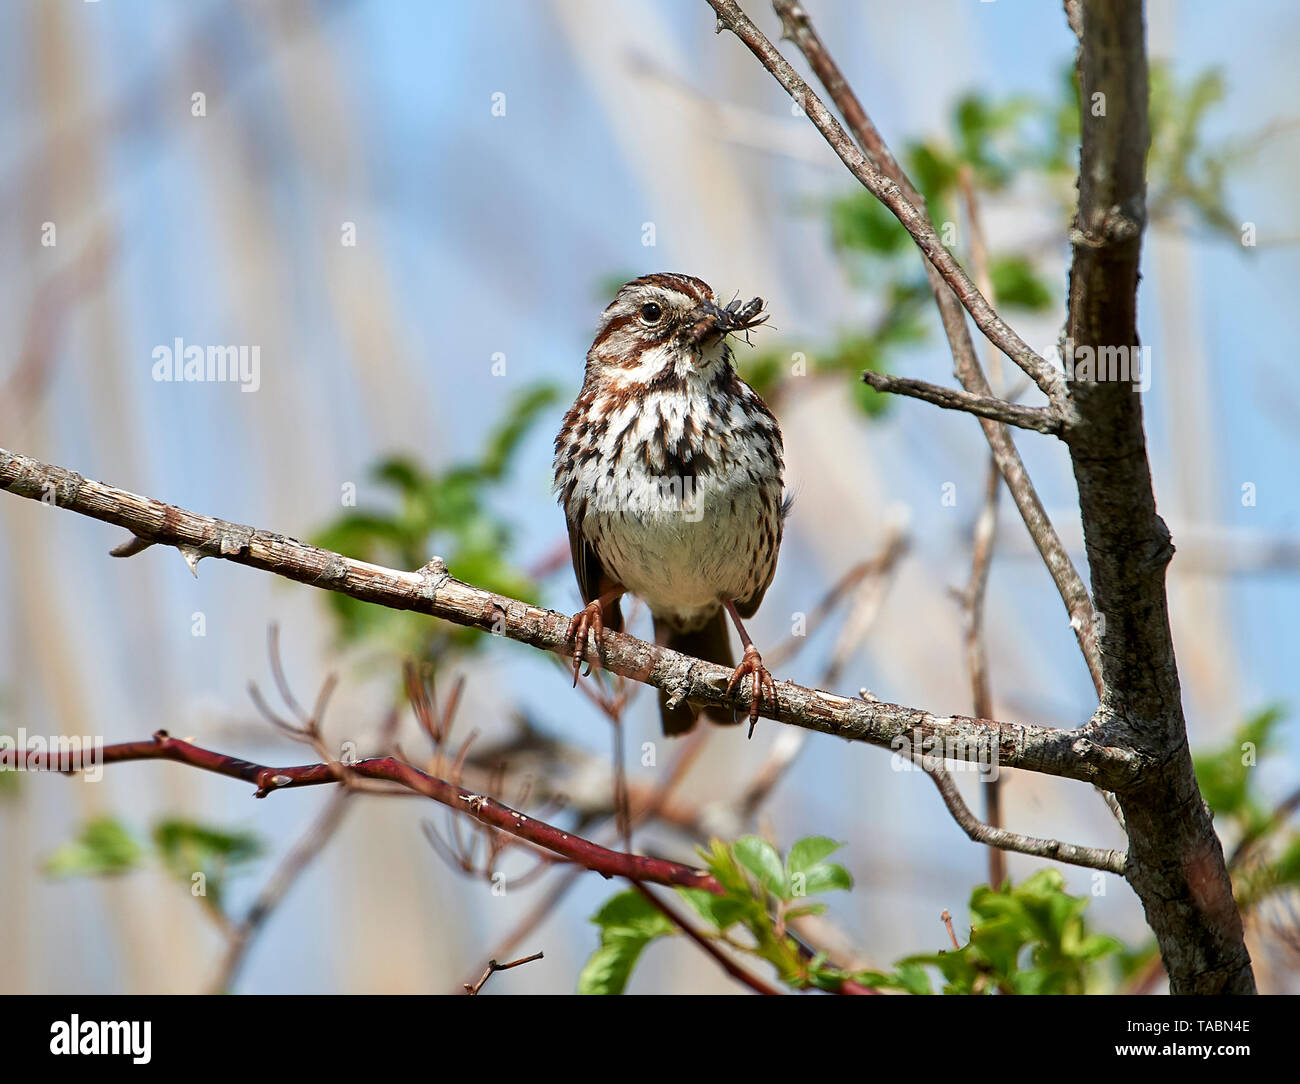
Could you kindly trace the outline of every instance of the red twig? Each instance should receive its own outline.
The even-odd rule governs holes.
[[[711,957],[733,978],[758,993],[766,995],[778,995],[780,991],[741,968],[731,960],[714,945],[695,930],[640,882],[633,880],[633,885],[649,902]]]
[[[391,756],[371,758],[346,766],[351,775],[394,782],[476,819],[607,877],[619,876],[651,883],[704,889],[717,895],[724,892],[712,875],[683,864],[610,850],[556,827],[530,817],[492,799],[437,778]],[[264,797],[277,790],[339,782],[336,765],[326,763],[280,768],[263,766],[209,750],[172,737],[160,729],[152,739],[104,746],[99,759],[102,764],[142,760],[169,760],[255,784],[255,797]],[[56,755],[53,767],[48,753],[27,753],[27,766],[32,769],[70,771],[72,764]]]

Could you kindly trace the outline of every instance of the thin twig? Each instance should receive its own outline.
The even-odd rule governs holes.
[[[468,983],[464,984],[464,988],[467,995],[474,996],[478,994],[491,976],[497,972],[509,970],[522,965],[544,959],[544,952],[539,951],[533,955],[515,960],[501,965],[494,959],[489,960],[487,967],[478,981],[472,984]]]
[[[983,632],[983,619],[989,572],[997,531],[997,500],[1000,490],[999,477],[994,465],[990,463],[987,476],[985,497],[973,534],[971,572],[965,589],[960,595],[964,616],[964,634],[967,671],[971,682],[973,712],[979,717],[990,717],[993,713],[987,654]],[[999,775],[988,780],[983,788],[985,803],[985,821],[994,830],[1002,826],[1001,801],[1001,779]],[[989,885],[996,889],[1006,880],[1006,861],[1001,848],[989,848]]]
[[[879,392],[897,394],[922,400],[942,408],[970,413],[980,417],[1045,434],[1056,435],[1062,431],[1063,421],[1053,409],[1024,406],[998,398],[978,395],[912,378],[899,377],[872,370],[865,370],[862,375],[862,381]]]
[[[706,0],[717,14],[719,27],[731,30],[773,75],[805,113],[854,176],[896,216],[928,260],[942,276],[983,333],[1014,361],[1054,403],[1063,398],[1064,382],[1061,373],[1037,354],[1001,319],[943,243],[928,215],[906,193],[897,181],[889,177],[858,148],[823,103],[733,0]],[[796,3],[776,5],[789,34],[791,19],[803,13]]]
[[[996,459],[992,459],[988,466],[984,500],[973,531],[971,572],[961,599],[965,620],[965,654],[972,690],[972,709],[978,717],[992,717],[993,710],[987,653],[983,629],[985,604],[990,568],[997,537],[997,515],[1000,487]],[[964,163],[959,172],[960,185],[965,201],[972,259],[977,283],[993,305],[997,303],[988,254],[971,168]],[[988,780],[983,789],[986,824],[995,829],[1002,827],[1000,774]],[[1006,855],[1000,848],[989,847],[989,886],[997,890],[1007,880]],[[992,386],[1001,390],[1000,356],[990,347],[988,361]]]
[[[953,818],[968,836],[975,842],[1009,851],[1060,861],[1069,864],[1106,871],[1124,877],[1127,857],[1124,852],[1072,845],[1061,841],[1027,836],[981,823],[970,810],[961,795],[951,775],[944,768],[924,769],[935,784]]]
[[[679,747],[665,778],[647,797],[644,803],[631,807],[629,819],[633,827],[659,815],[674,790],[678,787],[703,748],[709,731],[697,726]],[[544,897],[535,904],[525,916],[497,946],[496,955],[504,955],[510,952],[539,926],[553,911],[577,882],[582,872],[581,868],[572,868],[565,871]]]
[[[679,863],[613,851],[517,811],[482,794],[477,794],[428,774],[413,765],[389,756],[366,759],[346,766],[346,771],[364,778],[389,780],[484,823],[604,876],[623,876],[651,883],[700,888],[717,894],[722,890],[711,874]],[[158,731],[150,740],[105,745],[98,755],[98,763],[105,764],[142,760],[168,760],[255,784],[255,797],[264,797],[279,790],[338,783],[338,763],[324,763],[280,768],[264,766],[208,750]],[[26,755],[29,769],[69,773],[79,769],[71,754],[61,750],[54,753],[32,751]]]
[[[348,800],[356,792],[345,786],[335,792],[317,819],[297,843],[260,892],[245,916],[229,933],[229,939],[217,977],[212,986],[212,993],[225,993],[231,990],[253,941],[269,916],[279,904],[293,883],[335,834],[348,808]]]
[[[945,908],[941,913],[941,920],[945,926],[954,950],[960,950],[960,945],[955,933],[951,913]]]

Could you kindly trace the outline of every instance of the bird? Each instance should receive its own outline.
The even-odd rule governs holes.
[[[565,416],[554,444],[554,489],[566,518],[572,561],[584,608],[573,615],[567,630],[576,687],[591,632],[599,655],[604,629],[623,631],[620,601],[625,594],[640,598],[651,611],[657,644],[734,669],[726,690],[730,696],[745,678],[750,680],[749,732],[751,737],[763,702],[778,707],[776,686],[743,624],[756,612],[773,579],[789,504],[784,497],[782,434],[777,420],[758,393],[737,375],[729,338],[747,333],[767,320],[762,298],[723,305],[702,279],[678,273],[654,273],[626,282],[603,313],[586,360],[583,384]],[[663,734],[671,737],[691,731],[701,711],[717,724],[738,722],[731,711],[676,702],[661,691],[659,701]],[[741,662],[735,664],[726,619],[731,618],[744,648]]]

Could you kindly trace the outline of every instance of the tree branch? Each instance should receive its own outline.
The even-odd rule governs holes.
[[[544,958],[544,952],[540,952],[503,964],[498,963],[495,959],[490,959],[481,977],[474,983],[464,983],[463,987],[467,995],[473,996],[478,995],[490,977],[497,972],[509,970]]]
[[[196,746],[159,730],[148,740],[105,745],[97,758],[103,764],[145,760],[167,760],[255,784],[255,797],[262,798],[276,791],[341,782],[340,773],[392,782],[608,878],[618,876],[642,882],[702,889],[720,895],[723,889],[709,873],[675,862],[613,851],[519,812],[495,800],[430,775],[392,756],[370,758],[351,764],[325,763],[279,768],[260,765]],[[70,759],[56,753],[52,764],[50,753],[18,751],[29,770],[69,772],[75,768]]]
[[[1076,418],[1064,433],[1074,468],[1096,608],[1105,619],[1100,640],[1104,689],[1098,714],[1107,733],[1150,757],[1151,769],[1139,788],[1118,795],[1130,840],[1128,879],[1142,899],[1175,993],[1251,993],[1256,987],[1221,847],[1192,769],[1164,580],[1173,549],[1168,529],[1156,511],[1142,416],[1142,398],[1134,383],[1076,365],[1068,384]],[[1137,352],[1137,294],[1142,234],[1145,226],[1145,166],[1149,141],[1147,65],[1142,5],[1131,0],[1083,0],[1078,63],[1082,136],[1078,208],[1071,236],[1074,251],[1070,279],[1067,345],[1080,358],[1082,350]]]
[[[0,489],[126,528],[147,542],[178,547],[194,568],[203,557],[217,557],[390,608],[415,611],[493,633],[552,652],[565,653],[569,617],[456,581],[437,557],[417,573],[394,570],[359,561],[280,535],[205,516],[87,479],[74,472],[0,449]],[[988,763],[1080,780],[1120,791],[1140,777],[1142,761],[1125,750],[1097,744],[1091,724],[1074,731],[1024,724],[939,715],[920,709],[842,696],[782,681],[777,683],[778,706],[764,712],[767,717],[819,732],[887,748],[942,745],[951,759]],[[730,669],[656,646],[625,634],[606,631],[599,651],[604,667],[680,698],[741,710],[749,706],[749,687],[726,696]]]
[[[1086,587],[1045,510],[1006,426],[984,417],[980,423],[995,460],[1020,515],[1058,590],[1098,696],[1101,692],[1101,671],[1092,601]],[[793,0],[774,0],[774,7],[781,18],[785,35],[794,41],[845,118],[860,147],[877,169],[895,182],[916,208],[924,212],[924,200],[896,161],[891,151],[816,33],[803,6]],[[955,375],[967,392],[986,399],[994,394],[979,363],[960,300],[927,259],[924,263],[953,357]]]
[[[898,394],[923,400],[946,409],[962,411],[984,418],[1050,435],[1059,435],[1063,427],[1062,421],[1052,409],[1027,407],[994,397],[975,395],[962,390],[949,388],[916,379],[899,377],[867,369],[862,376],[863,382],[879,392]]]
[[[929,261],[944,278],[982,332],[1037,384],[1052,402],[1061,399],[1064,389],[1061,373],[1037,354],[1001,319],[943,243],[929,218],[905,195],[898,183],[886,176],[862,153],[822,102],[733,0],[707,0],[717,15],[719,29],[732,30],[796,101],[854,176],[896,216]]]
[[[1079,491],[1093,591],[1105,644],[1099,644],[1092,602],[1037,499],[1004,427],[986,418],[981,423],[1011,493],[1061,593],[1102,703],[1097,711],[1118,744],[1137,748],[1157,766],[1130,795],[1117,792],[1130,842],[1127,877],[1142,899],[1176,993],[1254,992],[1254,981],[1221,849],[1192,770],[1164,590],[1164,575],[1172,550],[1167,530],[1155,512],[1139,397],[1132,381],[1097,379],[1082,366],[1072,371],[1066,400],[1050,391],[1051,404],[1061,410]],[[1079,34],[1082,148],[1066,349],[1136,350],[1136,292],[1144,209],[1148,86],[1142,6],[1127,0],[1083,0],[1066,4],[1071,27]],[[843,130],[732,0],[707,1],[799,103],[858,179],[900,218],[934,266],[932,230],[913,231],[898,207],[897,193],[879,185],[879,171],[888,168],[900,189],[908,187],[891,155],[812,31],[802,7],[790,0],[774,0],[787,34],[795,39],[852,124],[865,151],[876,154],[874,173],[863,168],[846,146]],[[973,395],[991,395],[965,332],[964,319],[936,292],[962,386]],[[961,296],[961,284],[945,273],[945,281]]]
[[[950,773],[940,768],[935,770],[926,770],[938,789],[952,817],[972,841],[1002,850],[1051,859],[1074,865],[1106,871],[1124,877],[1126,856],[1122,851],[1078,846],[1054,840],[1028,836],[980,822],[963,799]]]

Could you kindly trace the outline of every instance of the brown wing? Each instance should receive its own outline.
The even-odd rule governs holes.
[[[769,515],[764,529],[765,535],[760,558],[766,562],[766,572],[758,587],[749,598],[734,600],[737,610],[743,618],[752,617],[760,606],[766,592],[774,577],[778,555],[782,539],[784,521],[789,512],[791,502],[788,498],[774,509],[776,515]]]
[[[583,602],[588,604],[620,586],[606,572],[595,549],[581,534],[579,526],[573,521],[568,520],[568,530],[572,561]],[[603,618],[605,628],[619,632],[624,631],[620,604],[617,599],[605,606]]]
[[[769,475],[760,491],[763,508],[763,536],[754,553],[754,563],[758,576],[754,591],[747,598],[734,600],[738,612],[744,618],[749,618],[757,611],[774,576],[783,534],[784,522],[790,512],[792,501],[790,497],[782,498],[783,452],[782,437],[779,423],[759,394],[733,372],[733,393],[745,401],[755,419],[751,432],[767,462]]]

